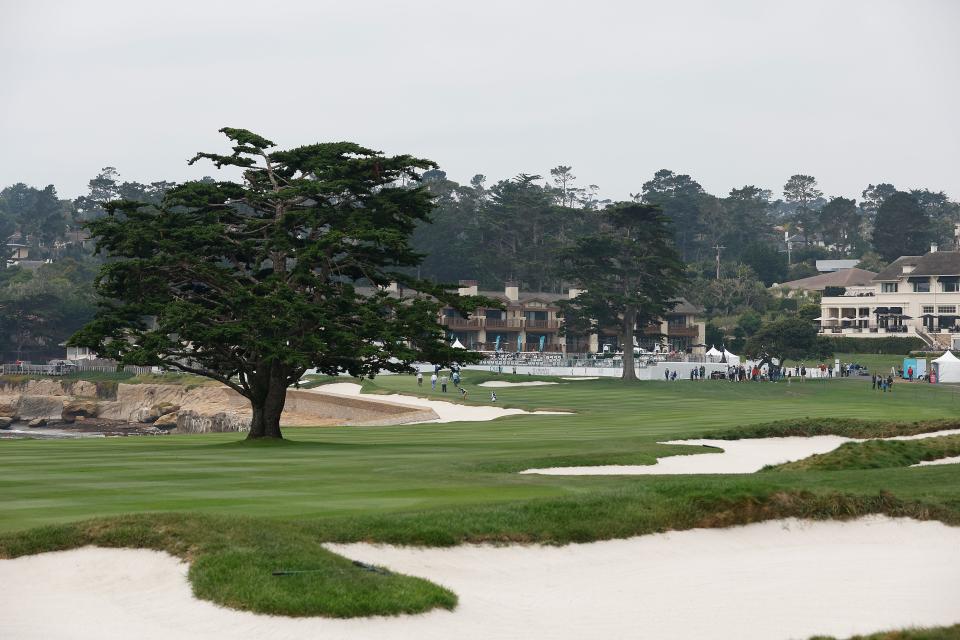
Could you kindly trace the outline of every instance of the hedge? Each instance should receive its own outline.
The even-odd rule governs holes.
[[[911,351],[924,349],[927,345],[922,339],[915,337],[894,337],[872,338],[842,337],[831,337],[828,333],[825,337],[836,352],[846,353],[883,354],[892,354],[909,355]]]

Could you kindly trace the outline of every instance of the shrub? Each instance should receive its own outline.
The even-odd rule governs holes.
[[[833,351],[843,353],[890,354],[909,355],[911,351],[922,349],[926,346],[921,338],[907,337],[862,338],[850,337],[839,337],[833,338],[828,335],[826,339],[833,345]]]

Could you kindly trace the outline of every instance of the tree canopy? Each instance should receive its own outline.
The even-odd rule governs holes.
[[[623,379],[636,379],[633,355],[633,338],[635,333],[660,320],[673,305],[680,286],[684,280],[684,267],[671,242],[668,220],[659,207],[635,203],[620,203],[609,207],[602,212],[598,232],[577,239],[574,245],[562,254],[566,277],[582,291],[575,298],[562,302],[566,331],[577,334],[593,333],[605,329],[615,329],[619,335],[623,353]]]
[[[821,358],[829,356],[832,352],[826,339],[819,337],[817,327],[814,322],[800,314],[784,316],[763,325],[747,340],[744,351],[748,357],[766,363],[776,360],[782,363],[787,360],[801,360],[809,358]]]
[[[877,252],[887,261],[891,261],[903,255],[921,255],[929,251],[929,244],[933,237],[933,231],[929,214],[918,202],[914,196],[908,193],[898,191],[888,196],[878,208],[873,231],[873,244]]]
[[[199,153],[191,162],[203,159],[244,170],[242,181],[195,181],[168,190],[158,207],[124,199],[104,204],[105,215],[86,223],[99,248],[108,258],[96,282],[103,300],[94,319],[71,340],[128,364],[157,365],[210,377],[236,390],[250,401],[254,413],[249,438],[281,437],[279,422],[287,388],[311,368],[330,375],[371,376],[382,370],[407,371],[416,359],[435,362],[470,361],[476,354],[450,348],[436,319],[439,306],[446,304],[466,312],[479,302],[408,274],[422,259],[409,245],[415,225],[429,220],[433,197],[420,183],[421,173],[436,166],[430,161],[406,155],[389,156],[349,142],[315,144],[277,151],[273,142],[244,129],[225,128],[221,130],[233,143],[232,154]],[[397,282],[404,293],[386,291],[390,282]]]

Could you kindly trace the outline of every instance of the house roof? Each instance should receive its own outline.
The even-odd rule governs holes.
[[[699,314],[703,312],[703,308],[698,307],[682,297],[676,299],[676,303],[673,309],[667,313],[672,314],[683,314],[687,315],[692,314]]]
[[[828,287],[838,287],[861,286],[870,284],[877,274],[873,272],[857,268],[842,269],[784,283],[780,286],[791,289],[801,289],[811,291],[821,291]]]
[[[567,299],[568,295],[564,294],[535,292],[519,292],[519,300],[511,300],[507,298],[504,291],[486,291],[480,290],[476,295],[498,300],[505,303],[524,304],[533,301],[540,301],[553,306],[559,300]]]
[[[915,267],[909,276],[932,276],[949,275],[953,276],[960,275],[960,252],[952,251],[936,251],[924,255],[917,260]]]
[[[902,275],[902,268],[906,265],[916,265],[922,256],[902,256],[880,271],[874,278],[874,281],[894,281],[899,280]]]

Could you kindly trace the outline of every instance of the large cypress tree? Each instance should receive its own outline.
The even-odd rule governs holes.
[[[348,142],[309,145],[281,151],[272,142],[243,129],[221,129],[234,143],[232,155],[201,153],[194,158],[242,169],[242,182],[189,182],[168,191],[159,207],[119,200],[106,204],[106,215],[87,224],[100,250],[109,257],[96,282],[103,301],[95,319],[72,338],[72,342],[129,364],[156,365],[209,377],[231,387],[249,400],[254,413],[249,438],[281,437],[279,422],[288,386],[313,367],[326,374],[372,375],[380,371],[406,371],[415,359],[442,363],[472,359],[476,354],[448,348],[437,320],[437,310],[444,302],[464,311],[484,302],[405,275],[422,257],[410,248],[409,238],[417,223],[429,219],[431,195],[418,184],[421,172],[434,166],[433,162],[404,155],[390,157]],[[409,295],[392,295],[383,288],[392,281],[400,282]]]
[[[684,282],[684,266],[674,248],[668,219],[658,206],[633,203],[619,203],[604,210],[598,217],[599,232],[577,239],[575,246],[562,252],[567,278],[583,291],[574,299],[562,302],[566,331],[578,334],[611,330],[618,334],[623,352],[623,380],[635,380],[633,337],[661,319],[674,304],[673,300]]]
[[[897,191],[885,199],[877,211],[872,239],[874,248],[885,260],[891,261],[903,255],[922,255],[928,251],[933,231],[929,215],[919,204],[914,196],[909,193]]]

